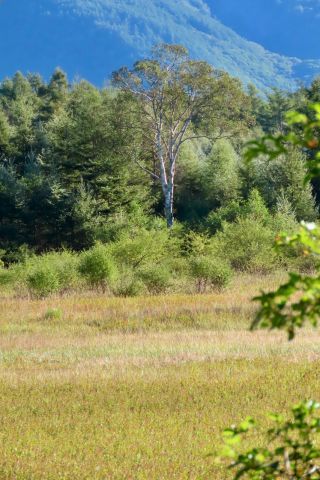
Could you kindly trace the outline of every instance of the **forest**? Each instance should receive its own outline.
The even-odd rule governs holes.
[[[289,110],[307,111],[309,103],[320,101],[320,80],[316,78],[310,86],[301,86],[293,93],[273,89],[264,96],[251,85],[244,87],[239,81],[203,62],[191,60],[186,49],[179,46],[161,45],[155,48],[150,58],[136,63],[132,69],[125,67],[114,73],[110,82],[101,90],[82,79],[70,83],[64,71],[56,69],[47,83],[37,74],[23,75],[19,72],[0,83],[0,257],[2,264],[0,279],[1,285],[13,285],[39,296],[65,291],[79,285],[107,290],[117,295],[135,295],[144,292],[188,291],[194,289],[201,292],[226,286],[234,272],[266,273],[294,267],[307,271],[314,267],[314,259],[302,258],[297,248],[279,252],[273,248],[275,236],[281,231],[294,232],[301,220],[312,222],[318,218],[320,199],[320,183],[316,180],[305,182],[308,150],[293,146],[272,162],[263,154],[251,162],[244,161],[243,152],[247,142],[262,135],[284,134],[288,128],[284,117]]]

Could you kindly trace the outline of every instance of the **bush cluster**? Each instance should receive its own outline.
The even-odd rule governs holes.
[[[39,256],[25,252],[20,261],[7,268],[0,264],[0,285],[14,286],[22,292],[28,292],[31,296],[44,297],[54,294],[61,294],[75,288],[92,289],[119,296],[133,296],[143,294],[159,294],[182,291],[204,293],[214,289],[218,290],[227,286],[234,271],[264,274],[280,268],[291,269],[312,270],[316,264],[314,258],[303,256],[301,249],[290,247],[279,251],[274,248],[274,241],[278,231],[284,231],[289,234],[297,228],[297,222],[289,204],[282,198],[274,214],[270,213],[257,190],[253,190],[246,202],[221,209],[209,216],[210,228],[198,232],[187,230],[179,223],[171,232],[166,228],[161,220],[140,220],[135,224],[130,218],[126,228],[123,218],[115,218],[112,227],[112,235],[103,234],[100,241],[90,248],[79,253],[68,251],[50,252]],[[217,232],[212,235],[213,224]]]

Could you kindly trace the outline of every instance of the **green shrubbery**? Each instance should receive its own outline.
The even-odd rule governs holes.
[[[89,285],[93,287],[105,289],[109,287],[111,289],[118,275],[118,271],[115,263],[112,257],[108,246],[101,244],[97,244],[89,250],[83,253],[80,257],[79,268],[79,272]]]
[[[298,224],[290,205],[285,196],[280,196],[274,213],[268,211],[261,196],[257,190],[253,190],[246,201],[225,206],[208,217],[208,229],[200,229],[201,233],[186,230],[178,223],[172,231],[167,230],[161,220],[148,222],[148,218],[138,214],[136,221],[131,217],[126,228],[123,218],[117,219],[110,235],[104,234],[105,240],[80,253],[66,251],[46,253],[40,256],[26,252],[21,262],[15,263],[10,268],[0,267],[0,286],[13,286],[21,292],[29,292],[32,296],[43,297],[53,294],[60,294],[74,288],[97,289],[117,296],[133,296],[143,294],[157,294],[183,291],[203,293],[210,290],[224,288],[229,282],[234,271],[264,274],[280,268],[289,269],[312,270],[315,266],[315,257],[306,256],[301,249],[289,245],[284,249],[274,249],[274,242],[278,233],[282,231],[289,234],[296,230]]]
[[[78,263],[78,256],[71,252],[64,251],[60,252],[53,252],[40,256],[33,256],[29,258],[22,264],[13,267],[13,277],[16,283],[21,287],[26,287],[31,294],[41,297],[56,293],[61,293],[77,286],[79,282],[78,271],[77,273]]]
[[[138,277],[146,287],[149,292],[153,294],[159,294],[165,292],[170,285],[172,277],[172,272],[169,268],[169,265],[149,265],[144,267],[139,271],[137,275]]]
[[[139,279],[134,270],[127,266],[122,266],[120,275],[116,284],[113,290],[114,295],[118,296],[129,297],[137,296],[141,294],[145,293],[145,287],[142,281]]]
[[[58,272],[47,263],[43,262],[39,264],[26,276],[26,284],[29,290],[33,293],[38,296],[46,296],[59,291],[60,287]]]
[[[213,257],[202,255],[204,256],[195,256],[190,259],[190,268],[191,276],[195,279],[198,293],[203,293],[207,291],[208,287],[212,287],[218,289],[225,287],[231,279],[232,273],[231,269],[228,263],[219,259],[211,258]]]
[[[177,239],[169,234],[168,230],[161,225],[160,228],[155,228],[148,230],[145,228],[141,228],[133,233],[123,232],[117,240],[110,245],[111,252],[119,270],[119,279],[115,289],[115,293],[126,296],[136,295],[145,292],[153,294],[165,292],[170,283],[173,274],[173,270],[170,262],[179,256],[179,243]]]
[[[219,233],[218,237],[221,248],[226,256],[230,261],[233,269],[253,273],[266,273],[275,269],[277,265],[277,256],[273,246],[273,242],[275,235],[271,229],[251,218],[239,218],[235,223],[225,224],[223,232]]]
[[[279,232],[293,233],[299,226],[290,203],[285,196],[280,196],[276,209],[273,213],[268,210],[259,192],[255,189],[250,192],[248,200],[241,205],[232,203],[230,207],[213,213],[208,218],[210,230],[214,229],[218,230],[212,241],[215,245],[215,252],[223,252],[224,257],[229,260],[233,269],[239,271],[264,274],[282,268],[312,269],[314,265],[314,259],[304,257],[302,251],[295,248],[289,248],[285,251],[274,249],[275,240]]]

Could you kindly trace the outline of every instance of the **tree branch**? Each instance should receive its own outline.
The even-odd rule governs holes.
[[[137,165],[141,169],[147,173],[153,178],[157,180],[160,180],[160,176],[159,176],[153,172],[142,165],[140,163],[136,158],[133,158],[133,160]]]
[[[216,136],[213,137],[209,135],[195,135],[187,137],[181,141],[180,145],[188,141],[195,139],[200,139],[204,138],[210,140],[211,142],[215,142],[218,140],[226,138],[230,138],[232,136],[231,132],[230,134],[223,134]]]

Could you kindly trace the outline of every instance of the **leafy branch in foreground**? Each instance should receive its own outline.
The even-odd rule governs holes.
[[[319,436],[320,430],[319,403],[308,401],[293,407],[292,412],[293,418],[287,422],[280,414],[271,415],[271,419],[275,422],[275,426],[267,431],[266,447],[255,447],[244,453],[238,453],[234,448],[255,424],[251,417],[238,426],[234,426],[224,431],[225,447],[223,454],[226,457],[233,459],[229,468],[236,470],[234,480],[245,478],[256,480],[275,480],[279,479],[296,480],[307,479],[311,480],[320,479],[320,461]],[[320,275],[319,270],[314,276],[300,275],[296,273],[289,274],[289,280],[272,293],[263,293],[254,299],[262,305],[252,326],[252,330],[258,327],[287,330],[290,339],[294,338],[297,328],[304,326],[308,322],[317,327],[320,310]],[[267,155],[271,160],[286,152],[292,144],[311,151],[310,159],[307,163],[308,173],[306,180],[320,175],[320,142],[319,138],[320,124],[320,104],[309,106],[308,115],[292,112],[287,115],[288,126],[290,130],[288,134],[275,137],[268,136],[249,144],[246,157],[249,161],[262,154]],[[278,246],[302,246],[304,254],[320,256],[320,229],[314,224],[302,223],[299,232],[293,236],[280,235],[277,242]]]
[[[320,313],[320,276],[301,275],[297,273],[291,273],[287,282],[279,287],[276,291],[269,293],[263,293],[259,296],[255,297],[254,300],[260,302],[261,307],[254,321],[251,326],[252,331],[258,327],[274,329],[286,329],[290,340],[294,338],[296,329],[304,326],[306,322],[310,322],[315,328],[317,326]],[[299,232],[293,236],[282,235],[278,238],[277,243],[278,247],[288,246],[295,247],[303,247],[303,255],[312,255],[319,258],[320,252],[320,230],[314,223],[302,223]]]
[[[281,155],[287,153],[290,146],[300,147],[305,151],[311,152],[309,161],[307,162],[308,174],[306,178],[306,182],[315,177],[320,175],[320,142],[319,138],[320,120],[320,104],[311,104],[308,108],[307,114],[297,112],[293,111],[289,111],[286,116],[287,124],[289,131],[287,134],[269,135],[264,136],[259,139],[248,142],[247,147],[244,153],[245,159],[249,162],[263,154],[272,161]]]
[[[303,327],[308,320],[313,326],[317,326],[318,319],[320,312],[320,275],[308,276],[295,273],[289,275],[288,282],[280,286],[275,292],[263,293],[254,299],[262,305],[250,329],[259,327],[275,329],[286,329],[290,340],[294,339],[296,327]],[[246,160],[250,161],[262,154],[272,160],[287,152],[292,144],[310,152],[307,164],[307,172],[306,181],[320,175],[320,141],[319,137],[320,125],[320,104],[309,105],[307,114],[291,111],[286,115],[288,130],[286,135],[266,136],[248,143],[245,155]],[[319,256],[320,252],[320,229],[314,224],[302,223],[300,230],[296,235],[289,237],[282,235],[278,240],[278,246],[290,245],[295,247],[299,245],[303,247],[304,254]]]
[[[238,453],[236,447],[255,425],[254,419],[249,418],[237,426],[233,426],[224,431],[225,448],[222,452],[224,456],[233,459],[229,469],[237,469],[235,480],[242,478],[258,480],[285,479],[290,480],[310,479],[320,479],[320,450],[316,445],[319,440],[320,428],[319,408],[320,404],[312,401],[308,401],[299,404],[292,408],[292,417],[289,421],[277,414],[269,415],[270,419],[274,422],[274,426],[267,431],[266,438],[267,447],[255,447],[245,453]]]

